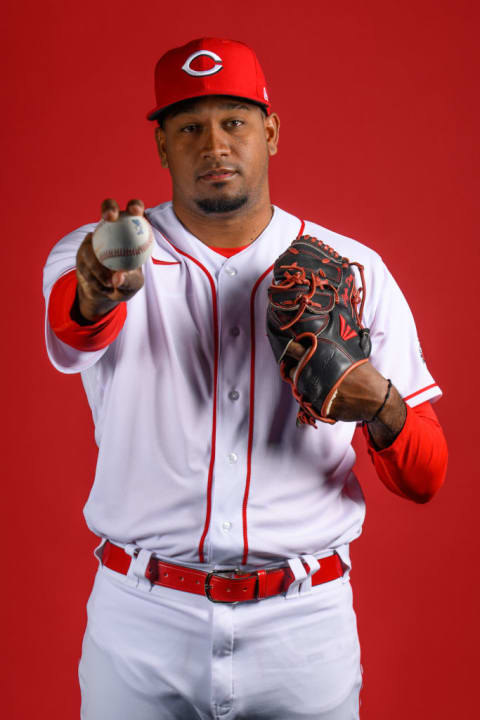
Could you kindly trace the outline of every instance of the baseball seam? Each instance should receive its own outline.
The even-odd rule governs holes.
[[[140,255],[146,251],[150,246],[152,242],[151,237],[143,244],[135,248],[116,248],[103,250],[100,255],[100,260],[117,257],[127,257]]]

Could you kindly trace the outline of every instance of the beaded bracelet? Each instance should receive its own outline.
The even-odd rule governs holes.
[[[381,412],[385,406],[389,397],[392,386],[392,383],[390,379],[388,379],[388,386],[383,402],[375,414],[371,419],[371,420],[365,422],[369,423],[373,422],[378,416]]]

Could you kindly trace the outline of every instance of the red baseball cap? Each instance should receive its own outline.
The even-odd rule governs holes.
[[[155,70],[155,88],[157,105],[147,115],[147,120],[155,120],[159,113],[167,107],[181,101],[209,95],[222,95],[238,97],[260,104],[270,114],[270,104],[264,75],[254,51],[244,43],[232,40],[206,37],[193,40],[183,46],[169,50],[158,60]]]

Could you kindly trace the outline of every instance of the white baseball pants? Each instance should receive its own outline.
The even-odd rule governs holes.
[[[79,670],[82,699],[81,720],[358,720],[361,679],[360,652],[350,582],[346,576],[290,597],[281,596],[236,605],[214,604],[204,597],[150,584],[147,580],[128,577],[100,566],[87,607],[88,618]]]

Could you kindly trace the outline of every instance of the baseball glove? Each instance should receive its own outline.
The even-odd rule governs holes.
[[[316,238],[305,235],[295,239],[288,248],[275,262],[272,283],[268,289],[267,334],[284,380],[290,384],[293,395],[300,405],[296,423],[316,426],[316,419],[333,424],[336,420],[328,416],[337,388],[349,372],[367,361],[371,350],[369,331],[361,323],[365,298],[365,284],[362,264],[350,261]],[[300,360],[290,357],[286,353],[292,340],[306,348]],[[353,266],[357,266],[363,287],[356,288]]]

